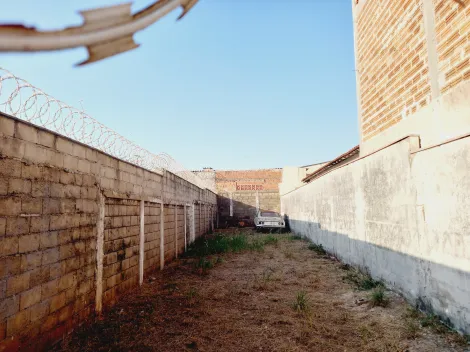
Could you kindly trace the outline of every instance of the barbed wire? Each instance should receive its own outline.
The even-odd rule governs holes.
[[[166,153],[154,154],[134,143],[101,123],[89,115],[85,111],[77,109],[49,95],[23,79],[16,76],[0,66],[0,111],[58,133],[102,151],[115,157],[151,171],[165,169],[202,188],[207,188],[215,192],[209,180],[204,180],[188,170]]]

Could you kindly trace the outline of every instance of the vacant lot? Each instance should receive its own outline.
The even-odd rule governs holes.
[[[127,295],[100,321],[81,329],[57,347],[57,351],[303,351],[437,351],[464,351],[469,347],[461,336],[450,332],[430,316],[425,316],[408,307],[400,297],[390,292],[366,275],[361,274],[323,253],[321,248],[289,235],[255,235],[248,231],[241,235],[227,230],[222,237],[212,235],[205,244],[201,241],[186,257],[173,263],[163,271],[147,276],[145,284]]]

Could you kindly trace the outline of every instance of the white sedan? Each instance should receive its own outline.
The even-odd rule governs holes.
[[[285,228],[285,222],[283,218],[279,213],[271,211],[258,211],[254,219],[256,230],[269,229],[277,229],[281,230]]]

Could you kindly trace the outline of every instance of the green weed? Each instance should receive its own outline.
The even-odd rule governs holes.
[[[308,249],[313,251],[320,255],[324,255],[327,253],[321,244],[310,243],[312,244],[309,244]]]
[[[208,270],[209,269],[213,268],[213,264],[211,260],[209,260],[205,257],[200,257],[198,261],[195,262],[195,268],[199,270],[201,273],[202,274],[206,274]]]
[[[298,235],[292,235],[287,238],[291,241],[302,240],[303,240],[302,236]]]
[[[370,301],[373,307],[374,306],[378,306],[385,307],[389,304],[389,300],[385,293],[385,289],[384,286],[380,285],[376,287],[375,287],[371,293],[370,296]]]
[[[231,236],[224,236],[220,234],[216,234],[210,236],[198,238],[188,249],[186,256],[191,257],[200,257],[231,252],[238,252],[249,249],[250,244],[246,235],[238,234]]]
[[[360,290],[370,290],[374,288],[379,286],[383,286],[382,282],[380,281],[375,280],[371,277],[369,273],[364,273],[356,269],[348,272],[346,276],[343,277],[344,280],[349,282],[353,284]]]
[[[264,244],[265,244],[263,240],[259,239],[253,239],[250,244],[249,249],[253,251],[257,251],[260,252],[264,251]]]
[[[270,235],[264,238],[264,244],[268,245],[269,244],[274,244],[274,245],[278,244],[279,240],[279,238],[272,235]]]
[[[308,311],[310,307],[308,298],[305,291],[301,291],[297,293],[295,301],[292,304],[292,308],[296,311],[300,313],[306,312]]]

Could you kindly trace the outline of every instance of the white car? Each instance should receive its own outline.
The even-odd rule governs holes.
[[[254,223],[257,230],[268,229],[277,229],[281,230],[285,229],[285,222],[283,218],[279,213],[272,211],[258,211],[254,219]]]

